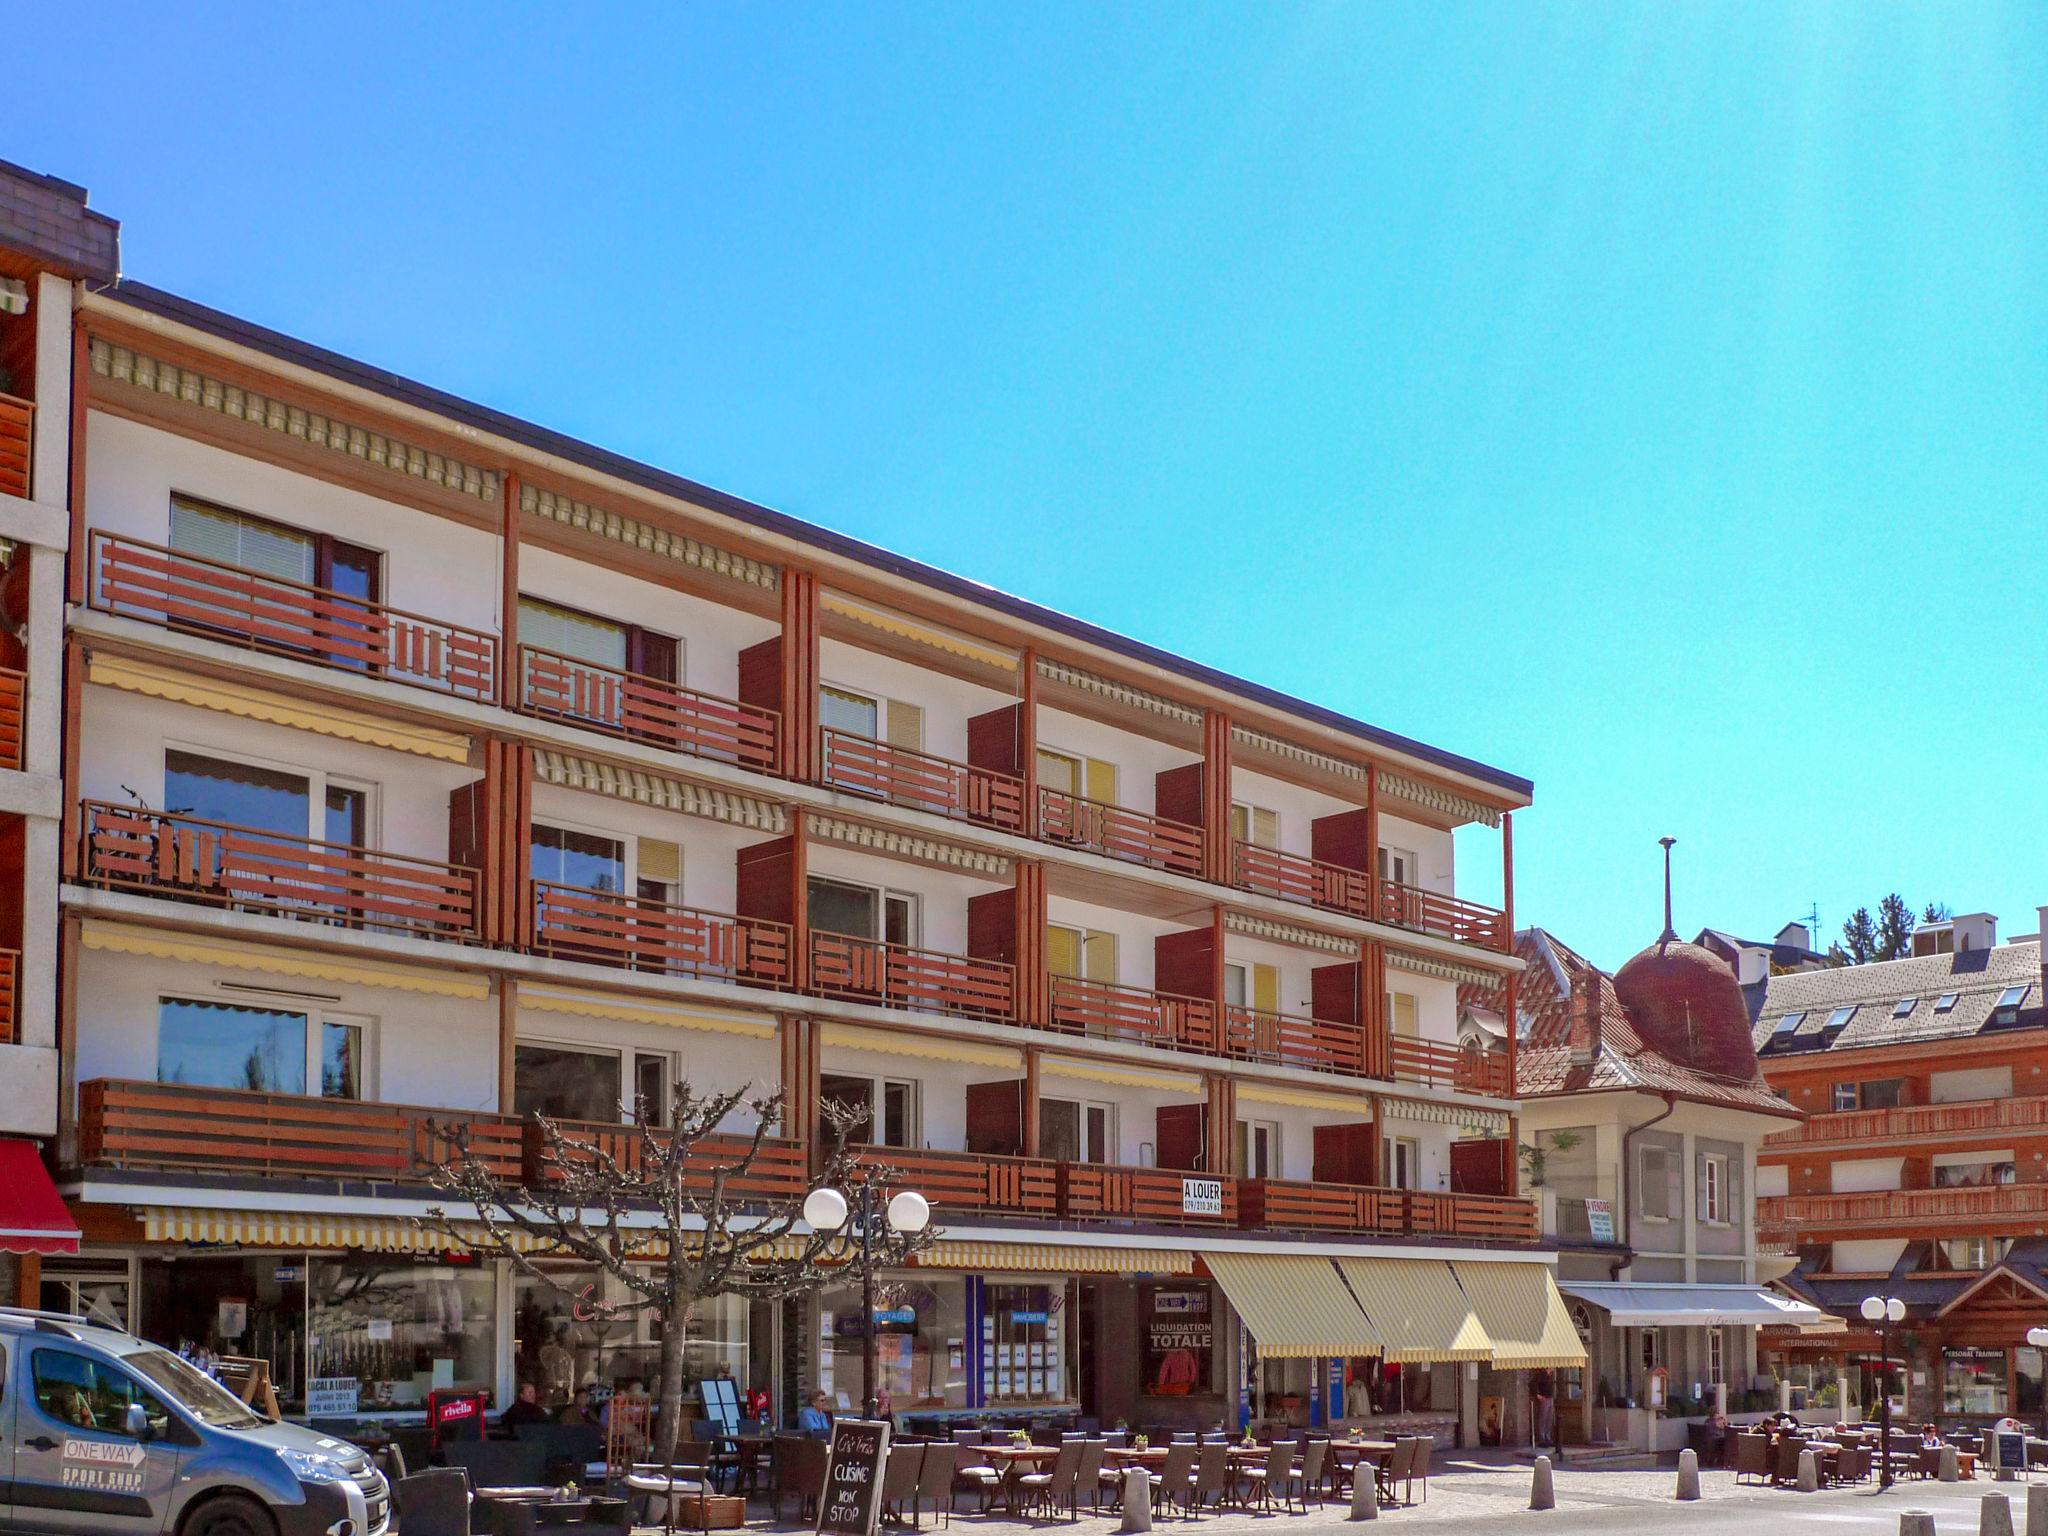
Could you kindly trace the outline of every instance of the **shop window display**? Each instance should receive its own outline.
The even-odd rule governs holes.
[[[1999,1416],[2008,1413],[2007,1355],[2003,1350],[1951,1348],[1942,1351],[1943,1409],[1944,1413]]]
[[[992,1283],[985,1285],[982,1327],[984,1394],[988,1406],[1039,1406],[1067,1401],[1065,1286]]]
[[[658,1379],[661,1322],[646,1312],[605,1320],[602,1305],[631,1299],[619,1280],[589,1265],[548,1266],[549,1280],[514,1273],[514,1379],[537,1384],[542,1405],[551,1409],[566,1403],[576,1386],[589,1385],[606,1392],[635,1377],[652,1384]],[[744,1297],[724,1296],[701,1300],[693,1309],[684,1356],[684,1392],[691,1396],[701,1380],[726,1376],[743,1385],[750,1383],[750,1305]]]
[[[937,1277],[899,1280],[878,1278],[875,1287],[877,1385],[886,1410],[968,1406],[965,1280]],[[860,1286],[829,1288],[820,1295],[818,1310],[818,1390],[825,1392],[839,1412],[860,1412],[863,1392],[863,1334]]]
[[[1212,1294],[1207,1284],[1146,1286],[1140,1293],[1140,1315],[1143,1332],[1143,1392],[1150,1396],[1205,1396],[1211,1391],[1215,1333]]]
[[[312,1361],[306,1412],[313,1416],[343,1416],[358,1412],[422,1409],[431,1389],[494,1387],[496,1275],[490,1267],[361,1256],[312,1261],[308,1321]]]

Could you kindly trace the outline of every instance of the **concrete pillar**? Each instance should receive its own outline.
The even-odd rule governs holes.
[[[1980,1506],[1979,1536],[2015,1536],[2009,1500],[2004,1493],[1990,1492],[1983,1495]]]
[[[1726,1381],[1716,1382],[1714,1389],[1714,1399],[1715,1413],[1725,1419],[1728,1409],[1728,1386]]]
[[[1779,1394],[1779,1411],[1789,1413],[1791,1409],[1791,1382],[1786,1379],[1781,1379],[1778,1384]]]
[[[1816,1492],[1819,1486],[1818,1458],[1817,1453],[1810,1449],[1802,1449],[1799,1455],[1796,1486],[1798,1492]]]
[[[1851,1407],[1851,1376],[1846,1370],[1838,1371],[1837,1385],[1838,1389],[1838,1423],[1853,1423]]]
[[[1932,1512],[1921,1510],[1901,1511],[1899,1531],[1901,1536],[1937,1536],[1935,1518]]]
[[[1959,1465],[1955,1448],[1951,1445],[1944,1445],[1940,1450],[1939,1461],[1938,1480],[1945,1483],[1953,1483],[1960,1480]]]
[[[1538,1456],[1534,1464],[1530,1502],[1530,1510],[1549,1510],[1555,1507],[1554,1481],[1551,1461],[1547,1456]]]
[[[1132,1466],[1126,1470],[1123,1482],[1123,1515],[1121,1531],[1126,1533],[1147,1532],[1152,1531],[1151,1496],[1151,1479],[1142,1467]]]
[[[1355,1466],[1353,1472],[1352,1494],[1349,1518],[1353,1520],[1376,1520],[1379,1514],[1375,1473],[1371,1463],[1362,1459]]]
[[[1479,1393],[1479,1366],[1477,1362],[1465,1362],[1460,1370],[1459,1393],[1459,1445],[1468,1448],[1476,1447],[1479,1443],[1478,1403]]]
[[[2027,1488],[2027,1507],[2026,1524],[2027,1536],[2048,1536],[2048,1485],[2038,1485]]]
[[[1700,1475],[1697,1454],[1692,1448],[1685,1448],[1680,1453],[1675,1497],[1681,1501],[1698,1501],[1701,1497]]]

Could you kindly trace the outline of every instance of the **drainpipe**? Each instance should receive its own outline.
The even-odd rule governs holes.
[[[1621,1164],[1619,1190],[1621,1208],[1629,1225],[1629,1237],[1624,1255],[1612,1265],[1610,1279],[1618,1278],[1619,1268],[1633,1260],[1633,1208],[1630,1200],[1632,1160],[1631,1154],[1633,1138],[1640,1132],[1657,1125],[1675,1113],[1677,1098],[1675,1092],[1663,1091],[1664,1109],[1648,1120],[1631,1126],[1623,1133],[1621,1148]]]

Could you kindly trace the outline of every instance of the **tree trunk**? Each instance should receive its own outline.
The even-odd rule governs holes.
[[[665,1467],[673,1467],[676,1449],[681,1440],[683,1371],[689,1328],[696,1303],[693,1296],[665,1315],[660,1355],[658,1409],[660,1460]]]

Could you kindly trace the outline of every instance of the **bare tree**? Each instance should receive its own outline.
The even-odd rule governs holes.
[[[857,1232],[799,1232],[804,1197],[817,1187],[857,1188],[862,1181],[886,1182],[892,1170],[849,1152],[847,1136],[864,1123],[860,1115],[828,1101],[820,1109],[832,1140],[823,1163],[794,1197],[761,1194],[769,1175],[755,1169],[782,1115],[783,1095],[746,1089],[703,1095],[678,1082],[670,1121],[592,1130],[534,1115],[543,1145],[531,1180],[508,1178],[473,1148],[464,1125],[436,1125],[453,1154],[427,1171],[433,1187],[472,1210],[454,1218],[439,1205],[417,1220],[422,1229],[448,1236],[484,1259],[500,1259],[565,1296],[573,1293],[541,1260],[571,1258],[595,1267],[616,1282],[607,1297],[585,1301],[603,1323],[651,1313],[661,1324],[658,1403],[660,1461],[672,1466],[680,1429],[685,1347],[694,1310],[704,1299],[732,1295],[764,1300],[806,1292],[829,1283],[859,1255]],[[907,1235],[883,1228],[875,1233],[874,1262],[897,1264],[931,1241],[932,1230]],[[752,1132],[737,1135],[720,1129],[736,1111],[753,1117]]]

